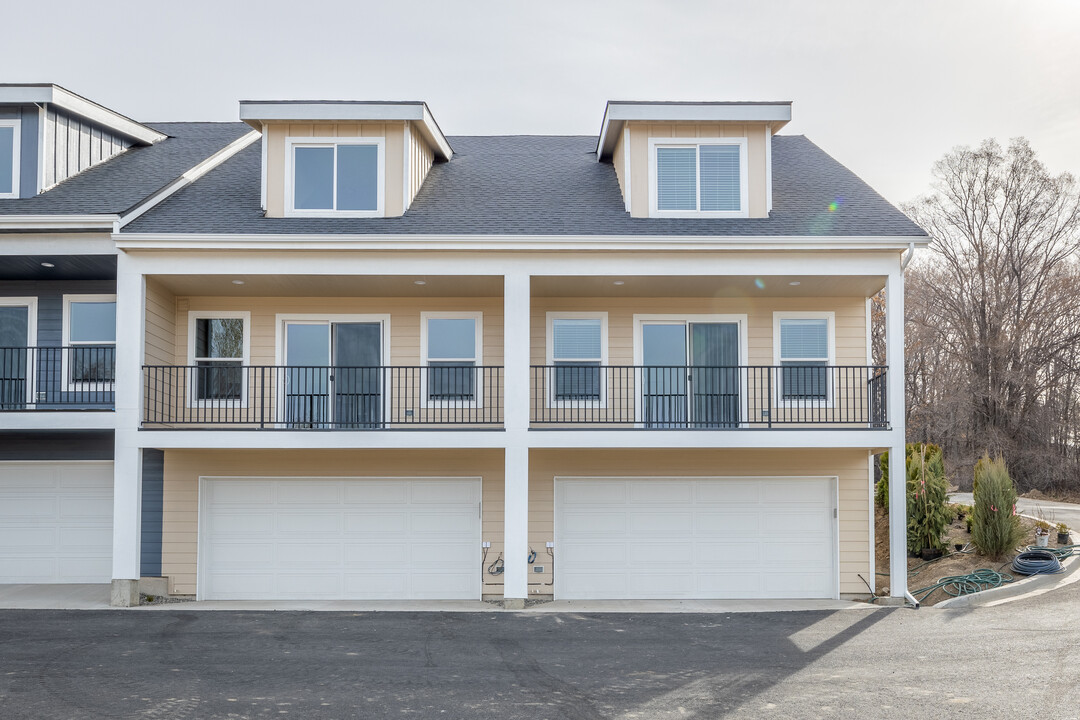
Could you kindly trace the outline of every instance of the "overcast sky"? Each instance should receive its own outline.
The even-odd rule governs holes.
[[[605,100],[793,100],[793,122],[782,132],[807,135],[894,202],[905,202],[927,190],[932,162],[955,145],[1026,135],[1052,171],[1080,173],[1080,0],[1030,0],[1026,2],[889,0],[762,2],[513,1],[365,2],[359,0],[124,2],[7,2],[0,53],[0,82],[54,82],[139,120],[236,120],[239,99],[425,99],[446,134],[598,134]]]

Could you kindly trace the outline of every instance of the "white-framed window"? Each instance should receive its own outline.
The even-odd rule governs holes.
[[[35,400],[35,376],[37,357],[29,348],[37,347],[37,297],[0,297],[0,409],[22,409]]]
[[[649,145],[650,217],[688,218],[692,217],[744,218],[749,216],[748,197],[747,138],[650,138]]]
[[[287,137],[286,142],[286,215],[297,217],[380,217],[384,215],[385,139],[380,137],[362,138],[319,138]]]
[[[483,378],[478,368],[483,364],[482,353],[483,333],[481,312],[421,312],[421,355],[424,368],[421,377],[421,394],[426,407],[483,407]]]
[[[548,312],[547,317],[547,364],[550,368],[548,376],[548,407],[605,407],[607,397],[606,378],[604,367],[608,364],[607,329],[608,317],[606,312]]]
[[[188,365],[193,367],[188,377],[190,406],[235,406],[246,407],[247,397],[247,385],[244,367],[249,364],[250,341],[250,313],[245,311],[189,311],[188,336]]]
[[[116,295],[63,295],[62,346],[69,348],[62,354],[62,368],[65,390],[106,390],[114,383],[116,334]]]
[[[20,168],[21,121],[17,119],[6,119],[0,118],[0,198],[19,198]]]
[[[835,363],[835,314],[831,312],[775,312],[774,317],[774,361],[779,368],[777,380],[777,404],[808,404],[829,407],[832,403],[832,381],[829,367]]]

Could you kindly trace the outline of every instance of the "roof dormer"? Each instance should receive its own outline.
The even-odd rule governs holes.
[[[613,163],[627,211],[636,218],[765,218],[772,209],[771,135],[791,120],[791,102],[611,102],[607,104],[597,148],[598,160]]]
[[[117,155],[133,145],[151,145],[167,137],[161,133],[56,85],[50,84],[16,85],[0,85],[0,199],[27,198],[43,192],[83,171]]]
[[[449,160],[453,152],[425,102],[297,101],[241,101],[239,118],[263,133],[262,186],[262,207],[267,217],[397,217],[403,215],[415,197],[434,162]]]

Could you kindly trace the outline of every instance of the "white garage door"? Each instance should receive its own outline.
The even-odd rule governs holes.
[[[56,463],[34,462],[5,463],[0,463],[0,583],[107,583],[111,581],[113,486],[113,467],[111,462]]]
[[[825,478],[556,478],[556,595],[563,599],[759,598],[836,598],[834,480]]]
[[[450,479],[204,478],[201,485],[198,597],[205,599],[480,599],[481,590],[480,565],[480,479]]]

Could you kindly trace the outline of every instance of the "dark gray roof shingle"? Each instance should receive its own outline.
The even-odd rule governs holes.
[[[408,212],[400,218],[265,218],[260,208],[260,147],[253,145],[129,225],[123,232],[142,233],[526,235],[747,236],[922,236],[924,232],[865,183],[803,136],[778,136],[773,139],[774,210],[768,219],[638,219],[626,213],[612,164],[596,162],[594,136],[459,136],[447,138],[456,151],[450,162],[435,164]]]
[[[105,162],[91,168],[34,197],[0,201],[0,215],[65,215],[122,213],[174,180],[192,167],[251,130],[245,123],[184,123],[153,123],[147,125],[170,136],[151,146],[136,146]]]

